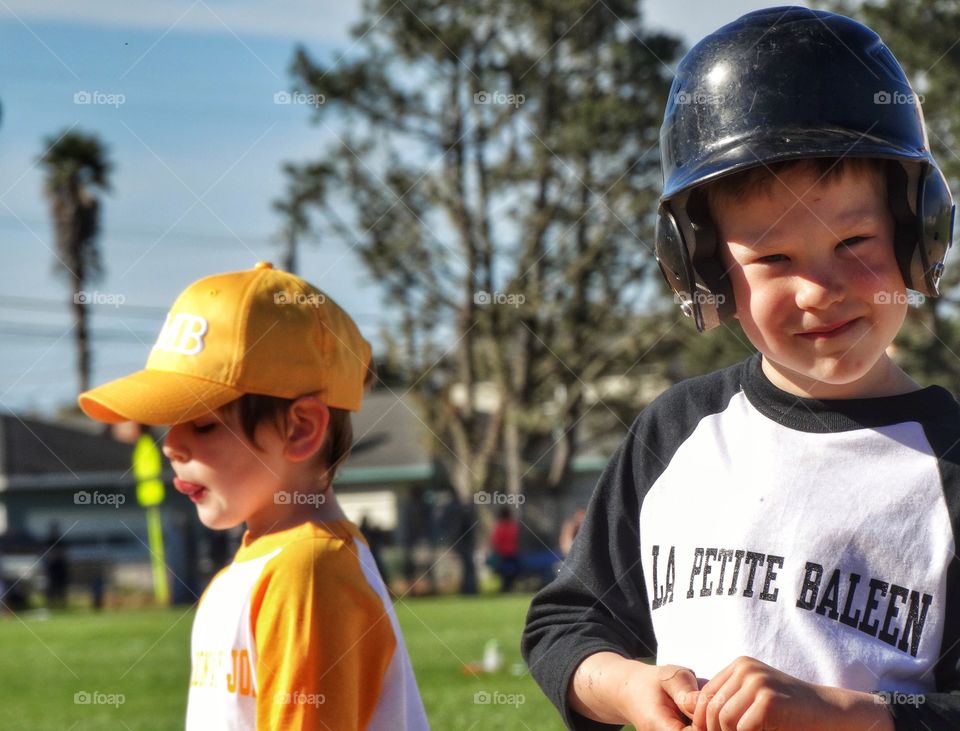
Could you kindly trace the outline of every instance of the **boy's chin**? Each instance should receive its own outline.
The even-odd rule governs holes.
[[[764,371],[773,384],[786,391],[799,396],[828,399],[847,399],[883,395],[883,383],[887,377],[889,368],[895,367],[882,351],[877,358],[858,361],[827,358],[819,359],[809,364],[784,364],[764,354]]]
[[[231,529],[242,523],[242,520],[232,520],[228,517],[221,514],[215,514],[200,508],[198,511],[198,517],[201,523],[208,529],[222,531]]]

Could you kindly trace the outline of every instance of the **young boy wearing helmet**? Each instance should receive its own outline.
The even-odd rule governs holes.
[[[918,386],[886,353],[913,297],[936,296],[952,234],[953,201],[927,145],[920,105],[896,59],[871,30],[843,16],[800,8],[773,8],[746,15],[700,41],[680,62],[660,135],[665,184],[658,217],[657,257],[665,277],[700,331],[735,316],[759,353],[736,366],[676,385],[642,412],[600,479],[579,534],[558,578],[533,599],[522,647],[532,673],[572,729],[601,729],[629,723],[640,729],[730,731],[960,729],[960,559],[955,556],[960,515],[960,406],[944,388]]]

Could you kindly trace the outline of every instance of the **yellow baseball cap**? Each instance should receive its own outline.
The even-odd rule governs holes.
[[[275,269],[269,262],[260,262],[251,270],[213,275],[194,282],[175,300],[144,369],[82,393],[78,399],[81,409],[94,420],[110,423],[131,420],[153,425],[169,425],[192,420],[245,394],[260,394],[291,399],[315,393],[329,406],[353,411],[360,410],[366,376],[371,360],[371,348],[351,318],[329,297],[297,276]]]

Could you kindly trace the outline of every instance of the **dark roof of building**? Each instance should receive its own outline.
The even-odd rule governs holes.
[[[393,391],[382,389],[368,394],[360,411],[353,415],[354,446],[351,456],[338,475],[338,483],[346,484],[395,479],[428,479],[433,473],[433,466],[429,451],[429,431],[421,421],[412,398],[399,389]]]
[[[51,422],[9,414],[0,414],[0,490],[14,488],[81,486],[85,484],[101,483],[134,482],[130,470],[132,446],[116,441],[101,427]],[[402,390],[379,389],[367,395],[362,409],[353,416],[355,445],[351,456],[338,475],[338,483],[349,485],[403,481],[430,480],[434,474],[434,462],[430,454],[431,433],[421,419],[414,399]],[[573,468],[578,471],[601,469],[616,442],[598,445],[595,440],[586,440]]]
[[[0,488],[53,484],[77,484],[92,476],[98,481],[107,476],[115,478],[128,472],[131,462],[131,447],[116,441],[107,435],[31,418],[22,417],[12,414],[0,414]]]

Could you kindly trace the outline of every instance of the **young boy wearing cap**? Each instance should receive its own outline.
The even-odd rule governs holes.
[[[953,199],[929,152],[919,104],[899,64],[873,31],[843,16],[800,8],[775,8],[746,15],[699,42],[679,64],[661,134],[664,186],[657,229],[657,258],[669,284],[701,331],[735,315],[759,353],[736,366],[676,385],[643,411],[605,470],[560,576],[533,599],[522,642],[530,670],[572,729],[601,729],[629,723],[642,730],[943,730],[960,728],[960,561],[956,556],[960,509],[960,407],[946,389],[916,385],[886,354],[905,317],[908,297],[935,296],[952,233]]]
[[[209,276],[190,285],[176,300],[143,370],[81,394],[79,404],[91,418],[110,423],[128,420],[169,427],[163,449],[175,472],[174,486],[196,504],[200,520],[211,529],[228,529],[245,522],[247,529],[233,562],[215,576],[199,601],[192,634],[192,667],[186,729],[428,729],[428,725],[392,603],[362,535],[337,504],[331,485],[336,470],[348,456],[352,442],[350,412],[358,410],[372,373],[371,350],[350,317],[323,293],[297,277],[260,262],[253,270]]]

